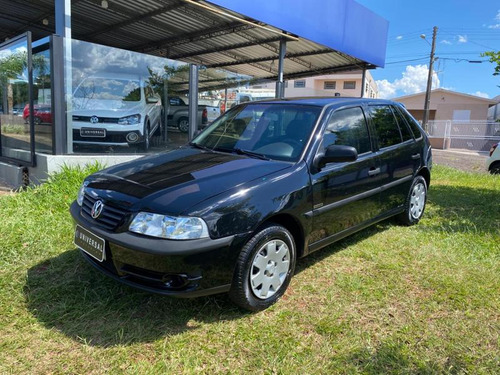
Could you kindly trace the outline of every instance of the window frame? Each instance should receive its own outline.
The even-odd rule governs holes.
[[[355,90],[356,88],[356,81],[344,81],[343,84],[343,89],[346,90]],[[350,83],[349,84],[353,83],[353,87],[346,87],[346,84]]]
[[[302,80],[294,80],[294,88],[305,88],[306,86],[306,80],[304,79]],[[303,86],[299,86],[297,85],[298,83],[302,84],[303,82]]]
[[[336,90],[336,81],[324,81],[323,89],[326,90]],[[327,84],[333,84],[333,87],[327,87]]]

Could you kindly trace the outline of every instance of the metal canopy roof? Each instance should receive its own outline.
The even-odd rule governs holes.
[[[214,0],[210,2],[194,0],[84,0],[73,0],[71,6],[72,38],[202,65],[209,69],[223,69],[259,80],[276,80],[278,69],[279,41],[284,38],[288,41],[284,69],[284,79],[291,79],[348,70],[384,66],[387,22],[351,0],[311,0],[307,2],[295,0],[282,1],[272,0]],[[34,40],[55,33],[54,0],[20,0],[12,1],[0,0],[0,41],[28,30],[32,31]],[[221,81],[200,78],[200,88],[216,87]],[[249,12],[257,18],[259,7],[266,14],[260,19],[248,17]],[[302,25],[296,25],[302,17],[309,17]],[[321,40],[321,44],[305,37],[304,35]],[[295,29],[304,34],[293,34]],[[322,12],[321,3],[328,12]],[[234,10],[245,11],[247,16]],[[374,24],[378,30],[370,30]],[[293,19],[293,12],[299,12]],[[332,29],[331,25],[336,25],[337,29]]]

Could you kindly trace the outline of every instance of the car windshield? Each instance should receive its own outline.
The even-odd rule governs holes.
[[[300,105],[284,103],[277,104],[267,103],[249,103],[249,104],[236,107],[228,112],[213,123],[192,142],[196,146],[219,151],[240,153],[255,157],[261,156],[266,158],[287,161],[297,161],[305,147],[321,111],[320,107],[305,105]]]
[[[135,104],[141,100],[140,80],[131,79],[110,79],[94,77],[90,77],[85,79],[78,87],[73,95],[74,101],[74,106],[78,109],[98,109],[102,106],[105,109],[120,109]]]

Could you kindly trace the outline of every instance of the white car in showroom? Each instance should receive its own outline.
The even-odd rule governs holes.
[[[80,82],[73,94],[72,126],[73,130],[73,143],[83,145],[120,146],[138,146],[145,150],[149,149],[151,136],[156,132],[162,132],[162,104],[160,96],[154,92],[150,85],[141,76],[110,74],[105,74],[101,76],[89,76]]]
[[[495,144],[491,147],[491,148],[489,152],[489,157],[486,164],[488,171],[492,174],[500,174],[500,142]]]

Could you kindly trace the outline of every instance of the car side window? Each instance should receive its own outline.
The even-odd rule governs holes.
[[[412,131],[415,138],[416,139],[417,139],[421,138],[422,134],[422,130],[418,122],[403,108],[399,107],[398,110],[403,116],[410,127]]]
[[[177,97],[172,97],[168,99],[171,106],[179,106],[184,105],[181,99]]]
[[[389,105],[375,105],[373,106],[369,106],[370,111],[372,120],[373,121],[378,138],[379,146],[380,149],[401,143],[402,139],[400,131],[393,113]]]
[[[361,107],[355,107],[351,108],[343,109],[334,112],[330,118],[324,133],[322,143],[325,149],[331,145],[345,145],[355,147],[359,155],[360,154],[371,151],[371,143],[364,113]]]
[[[413,136],[406,122],[402,117],[401,115],[394,106],[391,106],[393,113],[396,118],[402,136],[403,142],[408,140],[412,140]]]

